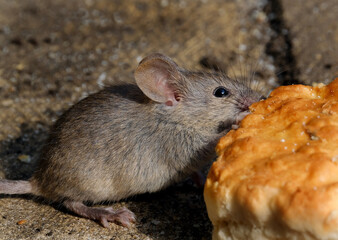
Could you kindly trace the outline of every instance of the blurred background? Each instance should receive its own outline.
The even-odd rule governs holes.
[[[336,0],[160,0],[153,1],[135,0],[0,0],[0,178],[25,179],[30,177],[42,146],[47,136],[49,126],[72,104],[107,85],[123,81],[133,82],[133,71],[142,58],[153,52],[160,52],[173,58],[180,66],[193,70],[221,70],[233,77],[248,77],[255,72],[255,79],[267,93],[277,86],[297,83],[308,84],[319,82],[328,83],[338,76],[338,5]],[[103,229],[95,223],[57,210],[34,199],[0,197],[0,239],[193,239],[211,239],[211,227],[204,206],[202,190],[195,187],[189,180],[156,194],[146,195],[115,204],[116,208],[124,204],[134,211],[138,217],[137,224],[130,230],[112,224],[112,230]],[[25,224],[16,224],[21,220],[26,220]]]

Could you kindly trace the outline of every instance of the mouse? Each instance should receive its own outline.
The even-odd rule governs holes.
[[[0,179],[0,194],[29,194],[40,196],[49,201],[61,203],[65,208],[79,216],[97,221],[104,227],[109,227],[109,222],[113,222],[129,228],[135,221],[135,214],[127,208],[115,209],[111,207],[97,207],[89,206],[85,203],[99,203],[105,201],[117,201],[139,194],[156,192],[197,172],[216,157],[215,148],[219,138],[223,136],[249,112],[249,106],[263,98],[259,92],[251,88],[247,82],[229,78],[225,73],[217,72],[190,71],[180,67],[168,56],[158,53],[153,53],[144,58],[137,67],[134,73],[134,84],[121,84],[109,86],[81,100],[63,113],[50,129],[48,140],[43,148],[35,171],[29,181]]]

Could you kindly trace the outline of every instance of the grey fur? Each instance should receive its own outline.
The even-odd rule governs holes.
[[[104,216],[98,212],[81,204],[83,201],[100,202],[106,200],[119,200],[130,196],[147,192],[155,192],[198,171],[215,157],[214,149],[218,139],[228,131],[232,123],[236,123],[240,114],[248,110],[248,105],[259,100],[260,95],[241,82],[219,73],[208,73],[192,72],[181,69],[169,58],[159,54],[153,54],[142,61],[136,72],[136,80],[151,98],[166,100],[162,95],[157,98],[157,88],[147,91],[148,86],[153,87],[153,82],[145,83],[141,81],[151,81],[155,78],[162,79],[166,77],[167,89],[173,89],[174,93],[168,99],[178,105],[171,106],[163,102],[154,101],[146,96],[137,85],[122,85],[109,87],[84,99],[65,112],[51,129],[49,139],[42,153],[39,165],[30,182],[30,192],[54,201],[65,201],[65,206],[83,216],[101,221],[102,225],[107,226],[107,216],[112,210],[107,210]],[[219,98],[213,96],[214,89],[222,85],[230,91],[229,97]],[[2,186],[8,184],[7,180],[0,181],[0,193],[12,193]],[[125,213],[124,219],[134,220],[132,213]],[[116,213],[112,218],[117,218]]]

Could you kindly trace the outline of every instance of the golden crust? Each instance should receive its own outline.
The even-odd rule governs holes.
[[[254,104],[250,108],[252,113],[243,119],[239,129],[230,131],[226,136],[221,139],[216,149],[219,157],[210,170],[205,187],[204,194],[209,216],[214,226],[213,239],[338,239],[338,78],[327,86],[319,85],[315,87],[297,85],[280,87],[273,91],[268,99]]]

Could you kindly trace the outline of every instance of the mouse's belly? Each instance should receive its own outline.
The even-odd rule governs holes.
[[[39,181],[37,188],[40,194],[50,200],[61,201],[65,199],[71,199],[77,201],[86,201],[97,202],[109,200],[111,201],[115,201],[139,194],[158,191],[170,185],[175,180],[168,177],[161,176],[160,179],[155,176],[146,179],[134,178],[132,177],[126,180],[114,178],[110,179],[104,178],[95,178],[95,176],[83,179],[74,180],[61,178],[55,179],[50,175],[48,177],[48,183],[43,183],[47,180]]]
[[[87,201],[98,202],[108,200],[114,201],[129,197],[138,194],[149,192],[154,192],[162,189],[168,186],[172,183],[186,176],[184,173],[178,173],[167,166],[157,166],[156,169],[151,166],[144,166],[135,171],[115,169],[113,171],[103,167],[105,164],[97,164],[92,166],[88,164],[86,165],[78,165],[77,167],[60,169],[60,171],[55,171],[55,167],[51,166],[37,171],[33,178],[41,195],[52,200],[61,201],[66,198],[78,201]]]

